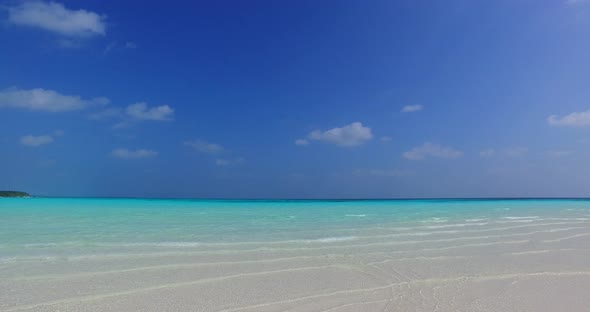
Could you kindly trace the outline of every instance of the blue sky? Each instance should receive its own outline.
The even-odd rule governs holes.
[[[282,1],[122,2],[97,0],[56,2],[34,1],[0,1],[0,188],[53,196],[96,196],[310,198],[557,196],[590,196],[590,89],[589,85],[590,1]]]

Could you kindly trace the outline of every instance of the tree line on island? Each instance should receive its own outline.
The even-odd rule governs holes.
[[[27,192],[13,191],[0,191],[0,197],[31,197],[30,194],[26,193]]]

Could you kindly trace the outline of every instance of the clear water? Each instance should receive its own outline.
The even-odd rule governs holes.
[[[365,237],[418,230],[449,227],[498,225],[503,222],[528,222],[544,220],[556,222],[561,218],[590,220],[590,200],[371,200],[332,201],[326,200],[198,200],[62,198],[0,198],[0,260],[31,259],[38,257],[61,257],[101,255],[128,252],[164,252],[175,250],[215,248],[219,246],[275,246],[279,244],[336,244]]]

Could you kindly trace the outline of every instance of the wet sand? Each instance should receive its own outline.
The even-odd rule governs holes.
[[[323,311],[587,311],[590,304],[590,216],[574,216],[555,218],[521,217],[445,222],[422,223],[403,228],[384,225],[363,230],[358,236],[344,236],[319,240],[234,243],[175,247],[130,252],[45,259],[22,259],[0,263],[0,311]]]

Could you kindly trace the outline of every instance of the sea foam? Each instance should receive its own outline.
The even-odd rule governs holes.
[[[356,236],[343,236],[339,237],[329,237],[314,239],[305,240],[304,242],[311,243],[328,243],[335,242],[350,241],[358,239],[358,237]]]

